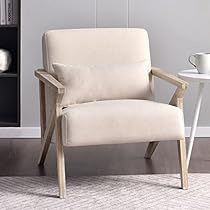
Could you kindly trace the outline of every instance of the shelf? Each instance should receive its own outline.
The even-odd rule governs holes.
[[[11,25],[0,25],[0,28],[18,28],[18,25],[14,24],[9,24]]]
[[[12,78],[17,77],[17,74],[15,73],[0,73],[0,78],[6,78],[4,77],[8,78]]]
[[[4,122],[0,121],[0,127],[18,127],[19,125],[19,123],[17,122]]]
[[[15,6],[17,17],[17,24],[10,24],[0,25],[0,49],[5,49],[9,51],[11,55],[12,61],[8,70],[2,72],[0,69],[0,98],[3,100],[0,100],[0,127],[20,127],[20,63],[21,53],[20,49],[21,45],[21,30],[20,32],[21,26],[20,15],[21,13],[20,8],[21,0],[15,0]]]

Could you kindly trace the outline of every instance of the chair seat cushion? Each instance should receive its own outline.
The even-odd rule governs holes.
[[[181,109],[170,105],[155,102],[146,100],[109,100],[105,101],[98,101],[72,105],[64,109],[61,117],[62,135],[63,146],[101,145],[99,144],[114,144],[129,143],[155,141],[174,140],[184,139],[184,126],[183,113]]]

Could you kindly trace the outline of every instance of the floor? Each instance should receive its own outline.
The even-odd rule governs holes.
[[[96,175],[112,175],[143,174],[155,174],[178,173],[179,170],[177,154],[177,146],[176,142],[161,142],[154,154],[152,161],[143,159],[147,144],[143,143],[139,144],[116,145],[94,146],[84,147],[66,148],[65,150],[66,164],[66,170],[67,176]],[[0,139],[0,176],[28,176],[45,175],[52,176],[56,175],[56,163],[55,148],[54,144],[51,145],[45,166],[43,167],[38,167],[37,163],[40,147],[40,139]],[[205,138],[195,139],[195,143],[192,158],[190,165],[189,172],[198,173],[210,173],[210,139]]]

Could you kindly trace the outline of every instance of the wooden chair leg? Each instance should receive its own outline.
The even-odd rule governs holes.
[[[178,145],[178,152],[180,168],[181,184],[181,188],[185,190],[189,189],[188,188],[188,173],[187,169],[186,152],[186,144],[185,139],[183,140],[179,140],[177,141]]]
[[[39,86],[40,102],[40,117],[41,133],[41,139],[42,141],[40,142],[44,143],[44,136],[46,128],[46,108],[45,93],[45,84],[41,81],[39,79]]]
[[[42,142],[42,146],[40,154],[38,163],[39,165],[43,165],[45,161],[49,148],[55,125],[55,111],[53,110],[51,114],[50,121],[49,119],[49,124],[45,131],[44,135],[45,136],[41,138],[43,139]]]
[[[48,152],[51,141],[51,139],[48,139],[44,142],[43,140],[42,144],[39,158],[38,163],[38,165],[43,166]]]
[[[64,151],[61,136],[61,130],[59,120],[57,120],[56,125],[56,143],[57,161],[57,171],[58,177],[59,193],[59,197],[64,199],[66,196],[66,185],[65,168],[65,164]]]
[[[154,152],[156,148],[159,143],[160,142],[150,142],[147,148],[147,150],[145,154],[145,158],[147,159],[151,159],[151,157]]]

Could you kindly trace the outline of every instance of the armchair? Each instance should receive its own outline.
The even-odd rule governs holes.
[[[134,63],[146,59],[150,61],[150,57],[148,36],[146,31],[142,29],[75,29],[71,30],[60,30],[50,31],[44,34],[43,39],[43,51],[44,69],[36,70],[34,75],[39,79],[40,97],[40,114],[42,146],[38,164],[43,165],[49,148],[54,130],[56,134],[57,169],[59,189],[59,198],[65,198],[66,194],[65,171],[65,164],[63,147],[109,144],[113,144],[140,142],[149,142],[145,157],[150,159],[160,141],[171,140],[176,140],[178,143],[178,150],[180,166],[181,186],[184,190],[188,188],[188,178],[186,162],[186,155],[183,114],[182,111],[184,94],[188,86],[186,82],[157,68],[152,67],[145,75],[148,79],[147,90],[144,95],[144,97],[134,98],[126,92],[116,98],[111,97],[105,100],[99,98],[97,101],[93,102],[88,101],[67,106],[63,106],[62,99],[67,92],[64,84],[59,82],[52,66],[53,63],[61,63],[69,65],[75,65],[80,64],[84,65],[97,64],[104,65],[107,63]],[[176,86],[177,88],[169,104],[163,104],[152,101],[149,95],[153,93],[153,78],[154,76],[164,80]],[[140,84],[142,79],[137,77]],[[113,88],[120,85],[114,84]],[[161,123],[158,121],[161,116]]]

